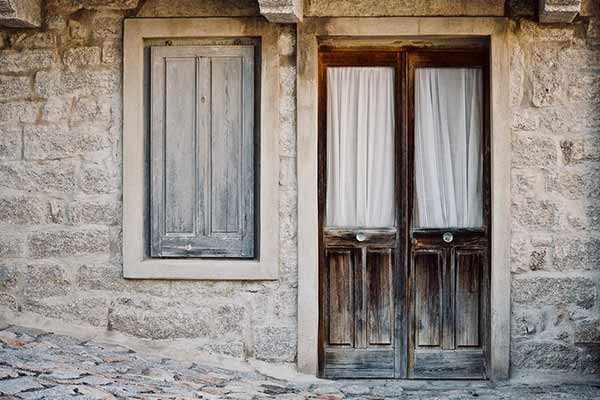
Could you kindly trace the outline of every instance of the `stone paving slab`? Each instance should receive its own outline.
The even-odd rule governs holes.
[[[197,399],[213,400],[222,399],[256,400],[265,399],[298,400],[306,399],[327,400],[384,400],[388,399],[431,400],[441,399],[460,400],[472,399],[483,400],[600,400],[600,384],[564,384],[544,385],[506,384],[498,385],[485,382],[415,382],[380,380],[329,381],[319,380],[310,383],[275,380],[256,372],[233,371],[199,363],[182,362],[138,353],[120,345],[81,340],[76,338],[15,326],[0,326],[0,399],[42,400],[49,399],[75,399],[84,400],[109,399],[174,400]]]

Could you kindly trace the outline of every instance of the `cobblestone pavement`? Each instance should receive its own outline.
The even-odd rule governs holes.
[[[111,399],[115,398],[142,399],[318,399],[326,400],[357,399],[510,399],[600,399],[600,382],[596,385],[565,385],[537,386],[524,384],[495,386],[491,384],[468,382],[463,383],[433,382],[418,383],[414,385],[396,381],[332,381],[316,380],[302,383],[282,381],[269,378],[256,372],[239,372],[193,363],[187,363],[135,352],[123,346],[79,339],[22,327],[10,326],[0,331],[0,399]]]

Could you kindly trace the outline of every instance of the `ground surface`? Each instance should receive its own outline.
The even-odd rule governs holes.
[[[194,363],[177,361],[134,352],[119,345],[87,341],[68,336],[58,335],[32,329],[10,326],[0,331],[0,399],[109,399],[113,398],[146,399],[318,399],[328,400],[349,399],[508,399],[600,399],[600,382],[596,385],[531,385],[517,384],[497,386],[485,383],[469,383],[435,382],[411,384],[394,381],[337,381],[289,382],[272,379],[255,372],[238,372]]]

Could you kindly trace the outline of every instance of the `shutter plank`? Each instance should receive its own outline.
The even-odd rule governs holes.
[[[192,57],[184,58],[170,58],[166,60],[165,73],[165,142],[164,167],[165,175],[164,179],[165,197],[164,218],[165,234],[186,234],[192,237],[195,233],[195,216],[197,187],[195,178],[196,174],[196,115],[195,111],[196,95],[196,59]]]
[[[211,137],[212,155],[211,175],[212,187],[211,231],[215,233],[240,233],[240,224],[239,217],[240,206],[241,138],[242,134],[241,117],[242,88],[241,71],[241,58],[213,58],[212,63],[212,133]]]

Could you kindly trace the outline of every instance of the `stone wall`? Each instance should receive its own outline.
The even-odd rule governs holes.
[[[297,264],[296,249],[295,46],[294,25],[280,26],[281,143],[280,210],[280,280],[271,282],[134,281],[121,278],[121,55],[122,21],[125,16],[228,16],[257,15],[255,1],[146,1],[141,7],[133,0],[109,1],[48,0],[41,30],[1,30],[0,49],[0,311],[24,312],[152,339],[189,338],[195,349],[245,359],[294,362],[296,354],[296,308]],[[543,27],[527,18],[512,22],[511,45],[511,79],[513,114],[512,212],[513,216],[512,364],[514,373],[550,370],[600,374],[600,22],[597,10],[595,16],[581,18],[572,25]]]
[[[597,15],[593,18],[580,20],[571,25],[543,27],[526,19],[516,23],[512,42],[511,77],[513,115],[512,132],[512,271],[512,366],[519,373],[531,369],[567,370],[585,374],[600,373],[600,68],[600,29]]]
[[[297,275],[296,246],[295,109],[295,26],[280,26],[281,137],[280,216],[280,280],[273,282],[136,281],[122,279],[121,226],[122,189],[121,184],[121,62],[122,24],[124,16],[217,15],[256,15],[258,7],[251,1],[145,1],[141,7],[134,1],[47,0],[42,30],[5,30],[0,33],[0,211],[0,305],[15,312],[29,312],[79,325],[88,325],[151,339],[194,338],[195,349],[234,357],[293,362],[296,355],[296,297]]]

